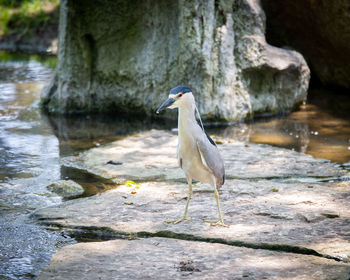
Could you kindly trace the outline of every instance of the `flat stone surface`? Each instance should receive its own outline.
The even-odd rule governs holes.
[[[129,275],[136,279],[152,279],[154,271],[165,273],[163,278],[175,278],[188,277],[201,279],[226,278],[240,279],[246,275],[247,279],[340,279],[349,279],[349,265],[326,258],[340,259],[349,263],[350,253],[350,182],[331,180],[324,177],[337,178],[345,173],[332,163],[287,150],[268,146],[225,141],[219,148],[225,160],[227,179],[220,191],[220,199],[223,216],[228,228],[211,226],[201,219],[217,219],[217,209],[211,185],[194,183],[194,194],[189,207],[189,215],[193,219],[179,224],[166,224],[165,220],[179,218],[183,214],[188,188],[181,169],[177,167],[176,156],[177,137],[171,133],[153,130],[93,149],[74,157],[67,158],[63,164],[82,168],[120,183],[130,179],[137,181],[138,187],[124,185],[94,196],[67,201],[60,205],[39,210],[34,215],[40,222],[50,227],[59,227],[75,236],[104,239],[118,238],[151,237],[142,241],[118,241],[98,243],[85,243],[63,249],[54,258],[49,268],[40,275],[41,279],[74,279],[79,275],[93,271],[103,279],[110,279],[112,274],[122,279]],[[188,275],[181,271],[181,261],[186,268],[187,264],[195,269]],[[161,249],[154,248],[154,237],[168,237],[166,242],[157,241]],[[192,254],[193,248],[200,248],[201,254]],[[220,256],[222,251],[223,261],[216,256],[216,247]],[[111,159],[119,165],[107,164]],[[141,266],[157,268],[150,271]],[[142,252],[132,249],[140,246]]]
[[[203,238],[221,238],[227,241],[241,241],[256,244],[269,243],[305,247],[313,249],[322,254],[327,254],[338,257],[348,257],[350,253],[350,209],[348,201],[350,194],[350,182],[344,187],[339,187],[335,184],[325,185],[313,184],[311,188],[299,183],[285,183],[263,180],[258,181],[228,180],[221,191],[220,202],[225,221],[230,228],[215,227],[203,222],[202,219],[217,219],[217,210],[215,201],[210,185],[195,185],[194,194],[189,207],[189,211],[192,221],[186,221],[179,224],[166,224],[165,220],[178,218],[183,214],[188,187],[184,184],[174,184],[163,182],[149,182],[139,184],[140,188],[135,190],[127,186],[121,186],[116,189],[91,197],[67,202],[61,205],[40,210],[35,213],[42,222],[70,228],[92,227],[99,228],[109,228],[116,232],[123,234],[136,234],[140,232],[155,234],[162,231],[168,231],[179,234],[188,234]]]
[[[37,280],[98,279],[300,279],[311,280],[332,279],[343,280],[348,279],[350,271],[350,266],[334,261],[312,256],[241,248],[219,244],[209,244],[205,242],[198,242],[160,238],[150,238],[138,240],[117,240],[104,242],[82,243],[65,247],[53,256],[50,266],[38,275]]]
[[[87,170],[103,177],[112,179],[122,184],[125,180],[175,180],[180,179],[184,181],[184,173],[178,166],[176,157],[177,135],[168,132],[156,130],[146,132],[134,135],[123,140],[114,142],[101,147],[91,149],[75,157],[67,158],[62,162],[64,164]],[[295,178],[304,177],[331,177],[345,174],[333,164],[326,160],[313,158],[312,156],[266,145],[238,142],[230,142],[223,140],[224,144],[218,145],[225,162],[226,174],[227,178],[258,178],[281,177],[291,177]],[[116,165],[106,164],[111,160],[122,163],[122,165]]]

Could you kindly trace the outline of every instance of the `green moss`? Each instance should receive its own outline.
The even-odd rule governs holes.
[[[59,113],[59,104],[54,101],[51,100],[53,99],[41,99],[39,105],[42,111],[46,113]]]
[[[2,51],[0,49],[0,61],[5,62],[14,62],[19,61],[17,62],[30,61],[36,61],[44,65],[45,66],[53,69],[56,68],[57,62],[57,57],[55,56],[51,56],[47,55],[47,56],[42,55],[30,54],[14,52]]]

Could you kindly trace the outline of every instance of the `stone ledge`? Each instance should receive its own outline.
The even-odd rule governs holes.
[[[77,156],[66,158],[61,162],[65,165],[87,170],[92,173],[113,180],[118,183],[123,183],[127,180],[148,181],[155,181],[180,180],[185,182],[183,172],[178,166],[176,156],[177,136],[169,132],[156,130],[137,134],[122,140],[89,150]],[[232,179],[236,178],[259,179],[269,178],[282,179],[291,177],[295,180],[311,177],[316,182],[316,178],[338,177],[346,173],[327,160],[313,158],[312,156],[266,145],[222,140],[223,144],[217,145],[225,161],[226,177]],[[106,163],[111,160],[122,164],[117,166]]]
[[[50,266],[40,273],[36,280],[91,279],[213,279],[303,279],[307,280],[334,279],[342,280],[348,279],[350,266],[333,261],[310,256],[234,247],[220,244],[210,244],[203,242],[198,242],[160,238],[150,238],[137,240],[117,240],[104,242],[82,243],[65,247],[53,256]]]
[[[38,210],[35,215],[42,223],[67,228],[80,228],[84,227],[105,228],[127,235],[136,235],[141,232],[153,234],[162,231],[170,231],[176,234],[190,234],[200,238],[219,238],[229,242],[237,241],[256,244],[267,243],[271,245],[281,244],[289,246],[303,247],[314,250],[321,254],[330,255],[334,257],[347,257],[350,251],[349,228],[350,212],[346,198],[349,194],[349,187],[342,187],[314,184],[312,190],[303,184],[287,183],[279,183],[268,181],[249,182],[242,180],[228,180],[221,192],[220,198],[222,211],[229,228],[213,227],[201,220],[217,218],[217,211],[215,202],[210,185],[194,186],[194,195],[190,204],[189,211],[192,221],[187,221],[176,225],[166,224],[165,220],[180,217],[184,210],[187,188],[186,184],[172,184],[161,182],[149,182],[139,184],[140,188],[133,195],[130,187],[124,185],[96,196],[69,201],[61,205]]]
[[[129,179],[139,180],[137,188],[121,185],[115,189],[94,196],[68,201],[60,205],[38,210],[33,216],[42,224],[69,232],[73,236],[105,240],[119,238],[131,238],[148,237],[149,241],[143,239],[146,245],[157,237],[166,237],[175,247],[182,242],[203,243],[209,246],[226,246],[235,251],[253,250],[251,259],[258,258],[261,249],[281,260],[288,261],[284,256],[290,256],[290,263],[299,263],[289,279],[348,279],[343,275],[349,275],[349,264],[334,263],[334,260],[349,261],[350,243],[350,208],[347,200],[350,195],[350,182],[327,181],[323,177],[339,178],[346,173],[330,162],[283,149],[268,146],[225,141],[219,148],[224,158],[228,179],[220,191],[221,206],[225,221],[230,228],[212,227],[201,219],[215,219],[217,215],[216,205],[210,185],[194,183],[194,195],[188,210],[193,221],[186,221],[179,224],[166,224],[165,220],[180,217],[184,211],[187,189],[183,173],[177,166],[175,153],[176,149],[177,137],[169,132],[152,130],[90,150],[75,157],[65,159],[64,164],[82,168],[106,178],[110,178],[121,183]],[[278,273],[270,275],[269,265],[278,267],[273,258],[264,269],[251,270],[258,275],[256,279],[265,273],[269,279],[282,279]],[[49,269],[62,269],[62,275],[73,272],[63,266],[57,266],[55,256]],[[326,267],[339,267],[324,274],[323,264],[307,268],[307,262],[314,263],[324,262]],[[85,257],[87,262],[99,257],[93,248],[90,256]],[[227,276],[228,267],[223,266],[218,273]],[[138,274],[139,266],[135,266],[130,275]],[[89,250],[90,242],[78,245]],[[197,277],[194,271],[191,277],[205,279],[202,273]],[[237,270],[245,274],[245,263]],[[134,246],[133,243],[124,242],[122,246]],[[111,159],[119,165],[107,164]],[[203,253],[202,258],[206,259],[212,257]],[[146,271],[140,277],[153,273]],[[103,273],[102,277],[108,277],[109,273]],[[135,250],[134,258],[138,258],[138,254]],[[296,275],[304,269],[302,276]],[[72,263],[67,262],[67,267],[71,267]],[[136,239],[129,242],[141,242]],[[175,256],[178,248],[174,248]],[[154,260],[155,267],[159,264]],[[110,256],[106,256],[107,263]]]

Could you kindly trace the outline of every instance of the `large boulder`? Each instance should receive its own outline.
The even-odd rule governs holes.
[[[303,58],[299,53],[270,46],[265,39],[265,16],[258,0],[240,0],[204,1],[196,0],[162,1],[158,0],[132,1],[121,0],[115,1],[75,1],[63,0],[61,4],[58,62],[57,73],[42,94],[42,103],[49,111],[68,112],[85,111],[140,112],[151,115],[164,99],[170,88],[179,84],[185,84],[191,87],[195,94],[199,109],[205,119],[232,121],[251,116],[257,113],[274,113],[287,110],[306,99],[310,72]]]
[[[267,16],[267,38],[269,42],[278,46],[290,46],[298,50],[304,55],[308,62],[315,78],[324,86],[341,87],[350,89],[350,1],[346,0],[300,1],[286,0],[282,1],[262,0],[263,7]]]

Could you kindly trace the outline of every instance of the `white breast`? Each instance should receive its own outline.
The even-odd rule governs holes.
[[[178,156],[178,158],[181,163],[181,168],[184,170],[185,174],[196,180],[200,181],[204,183],[212,183],[212,175],[204,165],[197,146],[196,139],[190,135],[179,133]]]

